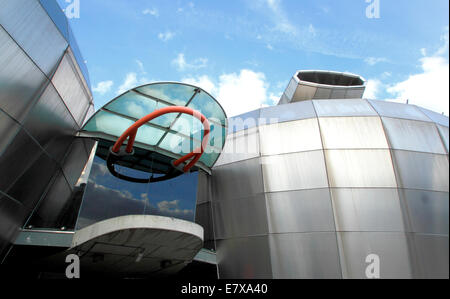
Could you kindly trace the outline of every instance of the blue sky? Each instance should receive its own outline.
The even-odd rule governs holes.
[[[121,92],[136,86],[155,81],[182,81],[199,85],[216,96],[230,116],[276,103],[295,71],[302,69],[321,69],[352,72],[361,75],[368,80],[367,98],[405,100],[448,115],[449,87],[448,83],[449,61],[448,43],[449,29],[448,0],[261,0],[233,0],[229,1],[207,0],[173,0],[169,1],[149,0],[80,0],[80,17],[69,19],[89,69],[97,109]],[[368,5],[375,5],[379,2],[379,18],[368,18],[366,13]],[[65,8],[75,0],[58,0],[61,7]]]

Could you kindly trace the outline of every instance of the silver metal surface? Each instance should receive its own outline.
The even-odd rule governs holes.
[[[364,189],[331,189],[335,222],[337,231],[384,231],[401,232],[406,231],[405,226],[406,220],[403,219],[402,210],[397,189],[372,189],[366,188]]]
[[[322,149],[322,145],[317,118],[304,120],[287,122],[262,126],[259,127],[260,132],[261,154],[264,155],[274,155],[306,151],[310,151]]]
[[[330,183],[330,187],[375,188],[396,188],[397,186],[389,150],[326,150],[325,153],[329,179]]]
[[[268,232],[266,205],[264,194],[260,194],[249,198],[245,198],[214,202],[213,207],[213,213],[215,228],[215,235],[216,239],[225,239],[250,236],[256,235],[267,234]]]
[[[416,256],[418,263],[419,273],[418,278],[424,278],[428,279],[433,278],[448,279],[449,275],[449,236],[443,236],[420,234],[411,234],[410,237],[413,241],[414,247],[415,245]]]
[[[341,278],[341,273],[339,265],[339,256],[337,246],[335,233],[300,233],[296,234],[290,233],[288,234],[273,234],[269,236],[273,278],[278,279],[312,279],[316,278],[325,279],[334,279]]]
[[[400,279],[413,278],[413,267],[407,238],[405,233],[390,232],[339,232],[338,236],[339,252],[343,278],[354,279],[367,279],[366,270],[369,265],[366,261],[367,257],[372,254],[376,254],[380,260],[380,278],[385,279]]]
[[[252,128],[247,130],[243,130],[233,134],[228,135],[225,144],[224,148],[216,164],[218,166],[259,157],[260,155],[260,142],[259,137],[258,128]]]
[[[323,151],[314,151],[308,152],[265,157],[262,158],[262,163],[265,192],[273,192],[299,190],[306,189],[327,188],[328,184],[323,154]]]
[[[21,47],[33,60],[48,77],[50,77],[68,45],[68,44],[46,12],[38,2],[40,1],[18,0],[12,1],[2,1],[0,8],[0,23]]]
[[[412,226],[410,231],[417,233],[449,235],[449,194],[444,192],[436,192],[416,190],[400,190],[400,195],[403,199],[407,208],[407,212]]]
[[[73,141],[73,137],[77,131],[77,125],[75,121],[59,96],[52,84],[49,84],[44,92],[29,114],[24,125],[27,130],[39,143],[57,162],[61,162],[67,151]]]
[[[387,101],[375,100],[369,100],[370,103],[378,113],[380,116],[396,118],[416,120],[428,122],[432,121],[421,111],[415,106],[392,102]]]
[[[289,121],[299,120],[303,119],[316,118],[316,113],[312,101],[301,101],[303,102],[298,102],[287,105],[279,105],[271,107],[262,108],[260,118],[264,120],[266,124],[275,123],[279,123]]]
[[[267,214],[269,229],[270,233],[314,232],[335,231],[333,219],[333,212],[331,202],[329,189],[324,189],[306,190],[285,192],[271,193],[266,193],[267,203]]]
[[[345,99],[341,100],[335,99],[330,100],[314,100],[313,103],[319,117],[327,117],[358,116],[379,116],[376,112],[370,105],[367,100],[359,99]]]
[[[448,128],[449,126],[449,117],[442,114],[417,106],[416,107],[422,112],[430,119],[434,122]]]
[[[449,128],[441,125],[437,125],[440,135],[444,143],[445,149],[446,147],[447,155],[449,152]]]
[[[0,95],[0,108],[7,112],[11,116],[20,122],[22,122],[30,108],[30,106],[35,98],[36,94],[46,86],[47,80],[44,75],[30,59],[11,38],[5,30],[0,26],[0,79],[0,85],[2,88]],[[22,99],[19,101],[16,99]]]
[[[214,201],[228,200],[233,199],[244,198],[258,194],[263,193],[264,189],[261,171],[260,159],[256,158],[214,168],[212,178],[212,190]]]
[[[418,189],[436,191],[449,192],[449,164],[447,155],[441,155],[422,153],[403,151],[395,150],[393,152],[396,170],[398,178],[399,187],[410,189]]]
[[[81,73],[78,72],[76,65],[76,61],[70,51],[68,51],[62,60],[52,80],[53,84],[62,98],[80,127],[83,122],[90,103],[90,98],[88,90],[84,86]]]
[[[296,72],[281,99],[278,105],[314,99],[339,99],[354,98],[358,99],[362,98],[365,88],[365,80],[361,77],[353,74],[328,71],[312,70],[305,70]]]
[[[392,148],[395,149],[442,154],[446,153],[438,131],[435,124],[431,123],[412,120],[397,119],[382,117],[383,123]]]
[[[380,118],[378,117],[327,117],[319,119],[323,142],[325,149],[389,149]]]
[[[259,236],[255,237],[239,238],[234,239],[220,240],[217,241],[217,258],[219,265],[219,278],[222,279],[232,278],[253,279],[268,279],[272,278],[271,258],[271,251],[269,248],[269,243],[268,236]]]

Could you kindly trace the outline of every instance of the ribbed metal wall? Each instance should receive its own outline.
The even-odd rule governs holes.
[[[447,117],[415,106],[382,101],[371,101],[359,99],[315,100],[264,108],[230,120],[230,130],[224,152],[215,167],[209,184],[206,180],[202,186],[207,192],[202,196],[198,210],[205,209],[198,223],[211,226],[214,230],[205,236],[206,241],[216,246],[220,278],[365,278],[366,258],[369,254],[378,254],[381,260],[381,278],[425,278],[448,277],[449,253],[448,237],[449,227],[449,158],[448,154],[449,122]],[[232,125],[239,118],[247,120],[237,128]]]
[[[34,212],[42,227],[53,227],[73,193],[75,184],[85,164],[93,144],[74,137],[86,118],[95,111],[86,68],[64,14],[54,0],[0,0],[0,134],[1,138],[0,143],[0,263],[18,229],[23,226]]]

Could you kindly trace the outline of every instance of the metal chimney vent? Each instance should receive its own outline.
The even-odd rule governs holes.
[[[328,71],[310,70],[312,71],[298,71],[293,77],[289,85],[285,91],[279,103],[280,104],[284,104],[301,101],[317,99],[361,99],[365,90],[365,80],[360,76],[354,74]]]

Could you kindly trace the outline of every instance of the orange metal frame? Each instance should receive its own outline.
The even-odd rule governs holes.
[[[192,152],[177,160],[172,164],[176,167],[190,159],[192,159],[183,169],[184,172],[188,172],[198,161],[201,157],[208,145],[210,130],[210,125],[208,119],[204,115],[197,111],[187,107],[176,106],[172,106],[157,110],[139,120],[135,123],[122,134],[112,148],[113,153],[119,153],[120,149],[125,141],[128,139],[128,143],[126,149],[126,153],[132,153],[137,132],[140,127],[154,119],[163,115],[171,113],[179,113],[192,115],[202,122],[204,129],[204,136],[202,142],[201,147],[196,149]]]

